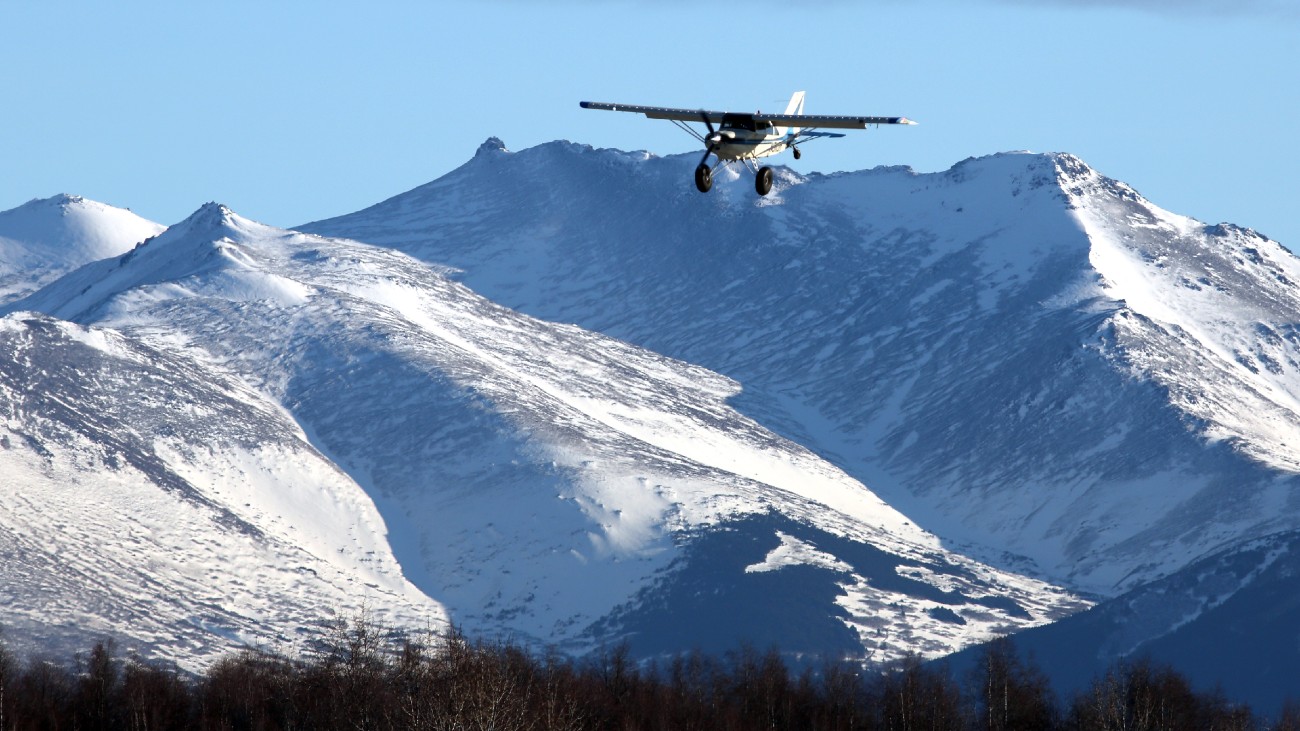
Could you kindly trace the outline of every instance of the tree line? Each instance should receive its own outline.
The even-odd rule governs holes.
[[[197,676],[135,656],[118,658],[111,643],[100,643],[69,665],[14,657],[0,641],[0,731],[166,731],[172,729],[211,731],[452,731],[727,731],[824,729],[828,731],[1010,731],[1015,729],[1078,731],[1212,731],[1255,730],[1300,731],[1300,707],[1289,707],[1276,719],[1263,720],[1218,692],[1197,691],[1174,669],[1144,661],[1118,663],[1083,692],[1061,703],[1040,668],[1019,655],[1007,638],[986,645],[975,668],[958,679],[943,665],[909,659],[884,672],[871,672],[851,663],[830,663],[792,673],[778,652],[743,648],[720,659],[694,653],[646,664],[634,662],[624,645],[581,661],[551,653],[538,655],[512,644],[471,641],[456,630],[424,642],[387,632],[364,620],[338,623],[311,649],[296,656],[247,649],[225,657]]]

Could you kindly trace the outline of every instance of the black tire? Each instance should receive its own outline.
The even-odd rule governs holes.
[[[796,160],[799,160],[801,157],[801,151],[796,147],[792,147],[793,155]]]
[[[758,171],[755,180],[755,188],[757,193],[761,196],[765,196],[771,191],[774,177],[773,170],[769,167],[761,167]]]
[[[702,193],[706,193],[710,191],[712,186],[712,172],[710,167],[705,164],[700,164],[695,171],[695,183],[698,190]]]

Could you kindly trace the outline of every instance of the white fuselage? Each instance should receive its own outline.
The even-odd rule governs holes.
[[[723,127],[716,132],[720,139],[715,148],[715,153],[720,160],[735,160],[759,158],[778,154],[788,148],[788,139],[783,130],[771,130],[753,131],[741,128]]]

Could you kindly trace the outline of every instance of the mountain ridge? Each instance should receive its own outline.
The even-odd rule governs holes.
[[[61,194],[45,199],[35,199],[8,211],[0,212],[0,305],[10,302],[32,292],[61,275],[88,262],[122,253],[135,243],[158,233],[164,227],[140,217],[129,211],[68,194]]]
[[[663,616],[640,613],[648,585],[672,587],[682,576],[733,572],[731,590],[717,595],[724,605],[758,585],[816,585],[818,601],[806,604],[784,591],[791,612],[834,629],[808,638],[822,651],[888,658],[910,651],[941,653],[1008,629],[1048,621],[1087,604],[1046,584],[990,569],[953,554],[844,473],[724,405],[741,387],[723,376],[570,326],[539,321],[499,306],[394,250],[266,227],[212,203],[121,257],[90,264],[12,306],[122,331],[232,371],[282,406],[317,450],[360,484],[377,504],[402,572],[467,628],[578,651],[619,635],[638,636]],[[833,543],[862,556],[807,577],[785,560],[758,574],[744,570],[783,545],[776,528],[810,546]],[[690,547],[720,531],[744,536],[751,555],[724,572],[715,556]],[[880,605],[913,606],[920,618],[877,617]],[[702,611],[695,598],[681,594],[676,611]]]
[[[515,153],[493,137],[461,168],[361,211],[286,231],[254,223],[215,203],[120,256],[91,263],[0,311],[32,309],[112,332],[237,381],[270,409],[267,413],[371,499],[401,575],[463,627],[582,653],[620,636],[642,657],[748,641],[885,663],[913,651],[932,658],[996,635],[1055,622],[1099,599],[1098,609],[1067,621],[1077,646],[1121,651],[1175,641],[1188,648],[1185,627],[1248,623],[1256,610],[1243,598],[1286,591],[1287,563],[1257,561],[1260,547],[1300,529],[1294,454],[1300,347],[1294,328],[1300,270],[1289,251],[1248,229],[1176,216],[1068,154],[1005,153],[966,160],[939,174],[900,168],[806,176],[779,167],[772,195],[756,199],[746,177],[721,172],[708,196],[689,187],[693,154],[664,158],[557,141]],[[1170,586],[1191,587],[1193,619],[1157,613],[1125,634],[1086,617],[1123,615],[1123,604]]]
[[[804,178],[781,168],[773,196],[757,200],[736,180],[720,176],[720,195],[699,195],[680,182],[689,156],[663,158],[559,142],[475,159],[445,177],[353,214],[300,227],[389,245],[458,272],[457,278],[498,301],[546,319],[570,321],[718,371],[747,384],[736,403],[760,421],[830,458],[957,546],[985,545],[985,561],[1008,549],[1033,561],[1017,567],[1102,595],[1176,566],[1146,566],[1122,558],[1151,529],[1111,511],[1114,500],[1085,485],[1050,496],[1035,495],[1034,483],[1077,484],[1067,473],[1025,480],[1027,444],[1061,452],[1053,458],[1112,483],[1120,477],[1150,497],[1173,491],[1159,511],[1174,511],[1195,474],[1180,474],[1173,453],[1202,454],[1200,445],[1181,436],[1190,420],[1225,417],[1176,405],[1156,422],[1168,389],[1187,379],[1149,379],[1123,362],[1135,352],[1125,304],[1091,259],[1110,239],[1087,229],[1095,205],[1122,225],[1134,218],[1155,226],[1164,216],[1128,185],[1101,176],[1072,154],[1005,153],[962,161],[946,172],[923,174],[899,167]],[[1018,492],[978,490],[1013,511],[963,512],[970,486],[991,485],[997,474],[1018,475]],[[1001,373],[953,392],[964,408],[950,407],[944,380],[966,372],[968,381],[995,362]],[[1054,411],[1056,403],[1086,412],[1093,405],[1115,412],[1109,420],[1079,414],[1069,429]],[[1138,428],[1158,432],[1158,453],[1116,462],[1105,454],[1151,452]],[[1041,364],[1032,384],[1009,355],[1021,352]],[[1014,405],[989,398],[1004,386],[1033,390]],[[1232,460],[1213,458],[1202,472],[1236,473]],[[938,492],[932,474],[965,469]],[[1146,406],[1137,411],[1109,401],[1115,392]],[[1087,404],[1073,392],[1079,378],[1089,379]],[[1245,383],[1227,396],[1250,401],[1252,387]],[[978,457],[989,448],[1000,449],[1005,461]],[[1219,544],[1207,527],[1203,552]],[[1275,528],[1262,507],[1260,532]],[[1091,447],[1077,447],[1079,433],[1089,435]],[[1277,502],[1283,489],[1257,498]],[[1097,524],[1069,529],[1064,520]],[[1182,217],[1181,235],[1196,234]]]
[[[2,615],[7,646],[36,656],[81,651],[90,639],[117,638],[125,649],[196,671],[227,653],[246,646],[299,646],[339,613],[345,616],[363,613],[369,596],[375,617],[390,623],[444,625],[443,609],[406,583],[383,541],[383,524],[367,496],[302,440],[301,433],[277,407],[233,377],[169,348],[157,348],[111,330],[83,327],[27,311],[0,317],[0,465],[0,551],[6,596]]]

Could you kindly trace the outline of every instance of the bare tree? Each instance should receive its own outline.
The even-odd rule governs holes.
[[[1227,702],[1220,691],[1208,694],[1195,692],[1186,678],[1171,667],[1154,665],[1148,660],[1116,663],[1102,678],[1097,679],[1088,690],[1076,697],[1070,708],[1067,728],[1103,731],[1230,731],[1234,729],[1252,729],[1256,725],[1248,707]]]
[[[9,722],[14,728],[33,729],[57,729],[73,725],[68,718],[72,692],[72,680],[67,670],[48,661],[32,659],[13,684],[12,692],[16,697],[11,707],[11,718]]]
[[[1057,723],[1056,705],[1046,676],[1035,666],[1021,661],[1010,638],[999,638],[985,645],[975,672],[973,684],[976,698],[976,728],[986,731],[1038,731],[1054,728]]]
[[[91,731],[108,731],[119,727],[117,715],[118,707],[116,695],[119,681],[119,664],[113,655],[114,643],[110,640],[96,643],[86,658],[78,658],[82,667],[74,699],[75,711],[79,727]]]
[[[1300,731],[1300,704],[1293,700],[1288,700],[1284,705],[1276,722],[1270,726],[1271,731]]]
[[[958,686],[951,678],[945,668],[924,665],[918,657],[906,658],[899,668],[886,674],[882,679],[879,708],[884,728],[902,731],[961,731],[966,725],[966,712]]]
[[[0,731],[7,729],[6,720],[8,716],[8,708],[9,700],[6,691],[13,675],[15,666],[12,658],[3,639],[2,628],[0,626]]]
[[[123,673],[122,694],[125,700],[127,716],[127,728],[131,731],[162,731],[187,729],[191,727],[191,688],[174,667],[166,667],[148,663],[134,656],[127,664]]]

